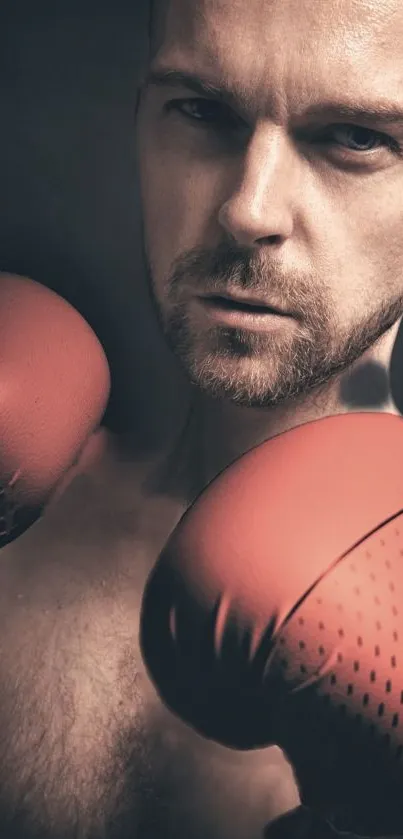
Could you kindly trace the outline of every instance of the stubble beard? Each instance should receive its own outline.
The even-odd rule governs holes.
[[[323,388],[349,368],[390,329],[403,312],[403,293],[375,307],[347,330],[338,322],[332,307],[331,297],[321,277],[283,274],[277,265],[265,263],[260,255],[252,255],[244,249],[223,244],[214,251],[195,249],[184,254],[176,261],[166,287],[165,300],[159,300],[154,287],[153,294],[158,316],[168,345],[183,367],[190,381],[203,392],[215,398],[226,398],[237,404],[257,408],[273,407]],[[298,311],[298,320],[293,327],[263,332],[215,325],[201,328],[191,311],[189,291],[220,292],[229,287],[258,293],[266,290],[267,298],[283,299],[286,310]]]

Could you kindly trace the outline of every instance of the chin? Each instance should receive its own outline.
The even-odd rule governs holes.
[[[276,378],[269,380],[267,367],[262,371],[262,364],[257,364],[256,361],[245,363],[245,359],[232,361],[204,358],[206,359],[191,362],[187,359],[182,361],[189,379],[201,392],[212,398],[229,401],[240,406],[255,408],[267,408],[275,405],[284,400],[283,389],[283,383],[278,382]]]

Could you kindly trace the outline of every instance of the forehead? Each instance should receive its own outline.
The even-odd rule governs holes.
[[[318,88],[338,84],[338,93],[346,86],[367,94],[403,97],[403,0],[288,0],[167,0],[159,0],[161,13],[156,63],[202,75],[210,75],[213,81],[223,78],[235,86],[261,88],[276,87],[279,96],[288,94],[293,86],[300,97],[304,87],[310,90],[314,84]]]

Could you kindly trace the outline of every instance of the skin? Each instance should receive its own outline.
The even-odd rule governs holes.
[[[346,116],[346,108],[380,109],[388,103],[403,112],[402,82],[403,56],[399,40],[403,19],[400,3],[348,2],[316,4],[254,0],[250,3],[210,0],[161,2],[154,32],[152,74],[171,70],[189,73],[219,88],[231,88],[231,98],[221,102],[216,95],[197,94],[185,84],[155,85],[146,74],[139,110],[138,147],[144,214],[145,249],[156,306],[167,339],[188,374],[205,395],[203,402],[208,418],[213,417],[205,448],[209,451],[224,429],[235,443],[231,455],[274,433],[325,414],[346,410],[341,397],[341,380],[361,363],[376,360],[387,366],[403,308],[402,285],[403,244],[402,237],[403,124],[384,123],[357,113]],[[199,300],[200,293],[249,291],[295,316],[283,319],[266,334],[252,328],[225,329],[214,323]]]
[[[172,345],[185,324],[180,361],[201,386],[191,392],[197,420],[168,450],[141,466],[113,441],[99,466],[74,482],[42,521],[2,552],[0,571],[0,834],[5,839],[241,839],[260,836],[264,823],[298,803],[298,793],[290,769],[275,749],[241,756],[202,741],[163,708],[144,670],[138,644],[139,609],[145,581],[165,541],[196,492],[233,457],[266,437],[315,417],[348,409],[342,398],[342,381],[370,361],[387,368],[401,312],[403,253],[403,158],[383,148],[371,154],[346,153],[339,142],[324,147],[316,142],[308,105],[321,106],[320,129],[341,120],[323,114],[323,102],[390,99],[403,107],[402,11],[400,0],[380,4],[366,0],[248,0],[172,0],[161,5],[154,43],[153,69],[169,64],[221,83],[224,77],[243,98],[241,131],[204,131],[178,114],[163,111],[167,100],[196,96],[187,89],[142,89],[138,123],[138,150],[142,181],[145,245],[157,309]],[[286,321],[268,336],[223,336],[194,304],[195,281],[210,283],[211,256],[222,247],[228,267],[241,255],[235,282],[256,282],[286,307],[298,309],[299,319]],[[337,356],[342,362],[348,340],[361,351],[364,334],[369,347],[328,379],[309,388],[309,377]],[[177,272],[176,294],[170,294],[172,273],[195,248],[203,250],[197,269]],[[302,350],[304,388],[297,387]],[[403,143],[403,127],[390,133]],[[221,269],[217,282],[229,281]],[[389,399],[384,410],[396,410]]]
[[[157,460],[140,465],[112,438],[101,461],[72,482],[42,520],[1,552],[0,581],[0,831],[2,839],[191,839],[238,839],[260,835],[263,824],[299,801],[293,774],[277,749],[244,754],[231,752],[201,739],[163,707],[144,669],[138,642],[139,613],[145,581],[168,536],[185,509],[185,503],[150,485],[158,466]]]

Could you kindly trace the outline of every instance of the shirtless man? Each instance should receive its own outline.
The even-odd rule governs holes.
[[[168,341],[190,379],[189,410],[178,438],[147,463],[136,462],[117,440],[96,470],[75,482],[43,520],[2,552],[1,574],[0,723],[0,834],[3,839],[247,839],[260,836],[266,822],[299,801],[291,770],[275,749],[241,756],[199,739],[163,708],[145,674],[137,642],[139,607],[146,577],[172,528],[197,492],[234,457],[264,439],[310,419],[348,410],[343,397],[345,380],[359,367],[369,362],[387,369],[403,308],[403,11],[401,0],[248,0],[159,0],[154,11],[151,58],[139,99],[137,139],[144,214],[144,244],[157,313]],[[397,412],[390,397],[383,409]]]

